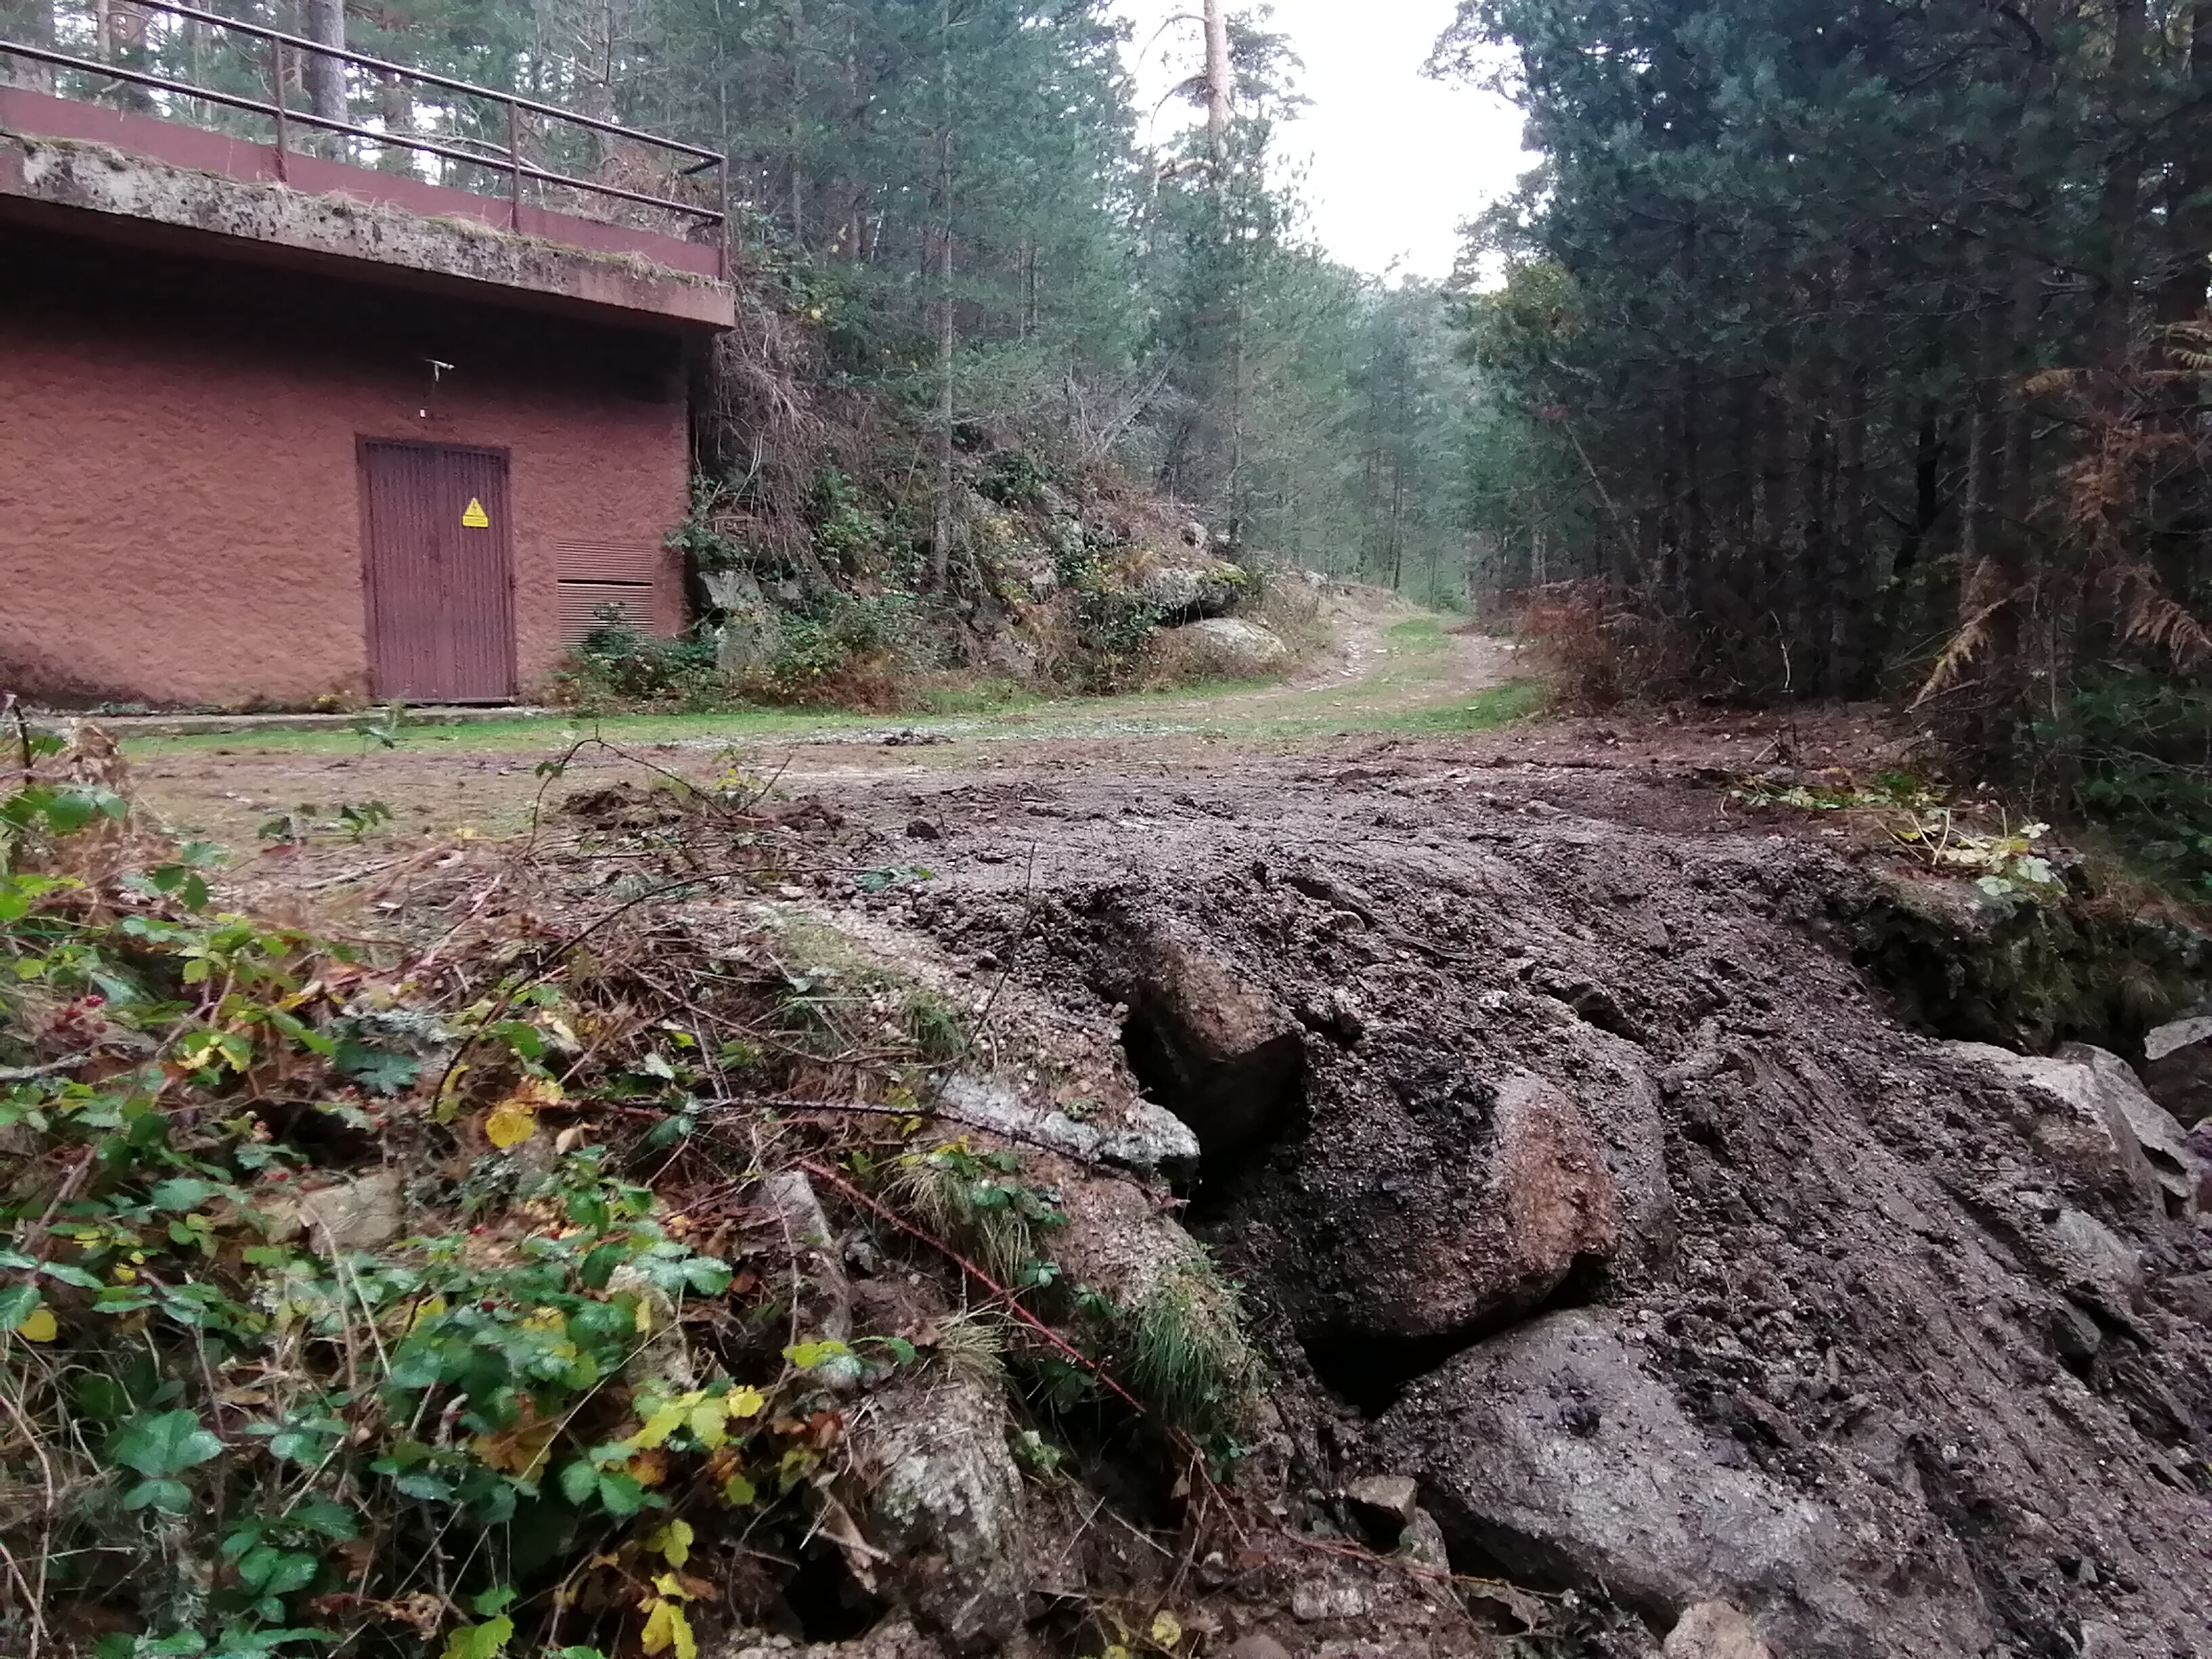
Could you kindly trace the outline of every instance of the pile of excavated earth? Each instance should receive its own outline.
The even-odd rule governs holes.
[[[378,883],[376,902],[447,957],[583,925],[601,974],[660,981],[708,962],[720,984],[841,985],[888,1032],[891,978],[960,1020],[919,1091],[810,1114],[807,1098],[724,1102],[743,1212],[719,1244],[781,1343],[906,1344],[914,1364],[776,1383],[835,1450],[783,1534],[698,1534],[693,1621],[708,1659],[1185,1655],[1310,1659],[1603,1655],[1616,1659],[2138,1659],[2212,1653],[2212,1018],[2186,1012],[2212,976],[2212,942],[2072,884],[2064,898],[1989,891],[1733,805],[1708,783],[1624,766],[1500,762],[1444,742],[1383,745],[1361,763],[1227,755],[1168,770],[1151,760],[817,772],[777,823],[816,852],[768,879],[676,791],[588,791],[543,839],[573,916],[468,850]],[[889,1115],[900,1135],[1001,1155],[1042,1208],[1016,1250],[871,1181],[854,1142],[808,1141],[837,1109]],[[641,1360],[677,1389],[726,1363],[676,1338]],[[679,994],[712,1016],[706,979]]]
[[[1684,787],[1462,764],[1439,745],[1362,769],[1030,773],[825,788],[858,821],[925,855],[934,879],[875,893],[833,881],[795,905],[991,1011],[997,1060],[949,1079],[944,1109],[1042,1148],[1072,1220],[1054,1249],[1094,1283],[1140,1279],[1196,1237],[1239,1285],[1269,1376],[1234,1489],[1249,1519],[1164,1563],[1117,1534],[1071,1556],[1070,1509],[1016,1480],[995,1415],[951,1413],[938,1450],[992,1501],[948,1500],[916,1592],[884,1583],[896,1620],[826,1654],[1097,1652],[1051,1611],[1164,1568],[1158,1591],[1208,1653],[1291,1655],[2135,1656],[2212,1654],[2211,1018],[2160,1025],[2132,1057],[2057,1039],[2087,1033],[2132,1047],[2208,967],[2204,941],[2175,924],[2097,921],[2095,897],[2037,904],[1897,869],[1764,822],[1675,831]],[[1174,1504],[1136,1476],[1114,1503]]]

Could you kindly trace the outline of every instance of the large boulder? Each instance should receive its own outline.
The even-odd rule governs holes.
[[[1304,1064],[1304,1029],[1290,1012],[1227,962],[1164,928],[1153,928],[1136,937],[1125,963],[1123,997],[1130,1010],[1126,1042],[1133,1065],[1150,1092],[1190,1127],[1207,1158],[1231,1153],[1262,1135],[1293,1104]]]
[[[1170,642],[1190,658],[1199,660],[1221,675],[1232,678],[1258,674],[1281,665],[1290,656],[1289,646],[1269,629],[1238,618],[1220,617],[1207,618],[1174,630]]]
[[[1145,570],[1134,580],[1134,592],[1164,618],[1180,623],[1220,617],[1231,608],[1247,586],[1247,577],[1237,567],[1224,561],[1207,560],[1200,562],[1157,565]]]
[[[745,673],[765,668],[782,647],[782,627],[778,608],[750,572],[741,568],[702,572],[701,580],[714,621],[718,667],[732,672]]]
[[[2068,1044],[2055,1056],[2025,1055],[1988,1045],[1962,1042],[1950,1045],[1953,1053],[2006,1087],[2031,1138],[2058,1167],[2130,1209],[2182,1217],[2193,1212],[2203,1167],[2179,1121],[2145,1091],[2133,1070],[2114,1054],[2083,1044]]]
[[[2118,1055],[2094,1046],[2075,1043],[2060,1048],[2058,1059],[2087,1067],[2104,1101],[2125,1125],[2146,1161],[2167,1214],[2185,1217],[2195,1208],[2197,1187],[2205,1172],[2201,1160],[2189,1144],[2187,1132],[2172,1114],[2146,1091],[2134,1069]]]
[[[956,1653],[996,1652],[1020,1629],[1025,1612],[1027,1532],[1022,1477],[1006,1446],[1009,1425],[1004,1395],[995,1378],[939,1372],[902,1382],[874,1400],[856,1432],[856,1453],[869,1492],[867,1533],[872,1544],[887,1556],[875,1569],[883,1590]]]
[[[2183,1125],[2191,1127],[2212,1118],[2212,1016],[2196,1015],[2153,1029],[2144,1040],[2144,1060],[2139,1070],[2147,1091]]]
[[[1603,1315],[1577,1310],[1550,1316],[1470,1350],[1416,1383],[1376,1427],[1384,1450],[1400,1466],[1424,1470],[1424,1494],[1461,1559],[1489,1560],[1526,1583],[1603,1588],[1663,1630],[1717,1601],[1742,1610],[1749,1634],[1798,1659],[1859,1659],[1869,1654],[1981,1654],[1993,1634],[1971,1570],[1919,1498],[1908,1471],[1875,1486],[1848,1512],[1791,1491],[1753,1469],[1688,1419],[1669,1390],[1644,1373],[1638,1352]],[[1741,1637],[1729,1621],[1699,1614],[1692,1629]]]

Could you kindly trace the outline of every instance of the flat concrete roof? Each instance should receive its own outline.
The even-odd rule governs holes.
[[[474,298],[684,331],[729,328],[734,321],[732,289],[719,279],[720,247],[509,203],[154,118],[0,86],[0,220],[48,224],[76,234],[265,263],[323,267],[362,280],[471,294]]]

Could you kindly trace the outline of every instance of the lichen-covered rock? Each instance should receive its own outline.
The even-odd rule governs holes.
[[[1194,651],[1224,674],[1257,674],[1279,666],[1289,659],[1290,648],[1279,635],[1263,626],[1237,617],[1215,617],[1195,622],[1175,631]]]
[[[890,1558],[877,1570],[884,1592],[957,1653],[987,1653],[1006,1643],[1022,1625],[1024,1611],[1025,1521],[1022,1480],[1007,1446],[1008,1417],[997,1380],[938,1370],[904,1380],[873,1398],[855,1428],[856,1449],[868,1494],[868,1538]]]
[[[939,1091],[950,1120],[962,1127],[1002,1133],[1024,1143],[1059,1152],[1085,1163],[1111,1164],[1144,1178],[1158,1176],[1184,1181],[1196,1175],[1200,1149],[1194,1131],[1173,1113],[1140,1097],[1131,1097],[1118,1114],[1121,1121],[1076,1120],[1055,1108],[1027,1103],[1012,1088],[994,1079],[963,1073],[948,1077]]]
[[[2124,1121],[2148,1165],[2151,1178],[2159,1189],[2167,1213],[2179,1218],[2196,1209],[2197,1188],[2205,1172],[2203,1162],[2188,1143],[2187,1133],[2176,1117],[2145,1090],[2133,1068],[2118,1055],[2089,1044],[2066,1044],[2058,1052],[2059,1059],[2088,1067],[2103,1099]]]
[[[1683,1613],[1666,1638],[1662,1659],[1771,1659],[1771,1651],[1739,1608],[1723,1600],[1696,1603]]]
[[[2158,1188],[2153,1171],[2127,1121],[2092,1067],[2063,1059],[2019,1054],[1986,1043],[1955,1042],[1947,1045],[1952,1054],[2007,1088],[2018,1118],[2038,1148],[2067,1172],[2118,1200],[2146,1209],[2154,1206]]]
[[[1209,560],[1202,562],[1156,565],[1142,572],[1135,582],[1135,592],[1164,617],[1179,623],[1219,617],[1232,606],[1247,585],[1243,572],[1226,562]]]
[[[264,1212],[273,1218],[272,1237],[280,1243],[301,1238],[315,1251],[332,1255],[378,1249],[398,1237],[405,1220],[403,1182],[398,1170],[379,1170],[293,1196],[264,1203]]]
[[[842,1260],[837,1237],[806,1174],[792,1169],[770,1176],[760,1182],[759,1200],[775,1230],[781,1234],[787,1262],[794,1279],[792,1288],[797,1327],[804,1338],[843,1342],[852,1335],[852,1292]]]

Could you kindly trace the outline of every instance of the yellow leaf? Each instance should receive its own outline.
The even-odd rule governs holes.
[[[40,1306],[35,1310],[15,1328],[16,1334],[32,1342],[45,1343],[52,1341],[58,1334],[58,1324],[55,1316],[50,1308]]]
[[[725,1480],[721,1489],[721,1495],[724,1502],[732,1507],[744,1507],[755,1502],[757,1497],[757,1491],[752,1481],[741,1474],[735,1474]]]
[[[661,1405],[647,1417],[643,1427],[629,1439],[630,1445],[641,1449],[652,1449],[662,1446],[673,1431],[685,1424],[687,1413],[681,1402]]]
[[[409,1328],[410,1331],[427,1322],[441,1316],[448,1311],[448,1304],[442,1296],[432,1296],[418,1305],[410,1322]]]
[[[707,1449],[713,1450],[723,1445],[727,1438],[725,1425],[727,1411],[726,1401],[708,1403],[695,1407],[690,1414],[689,1426],[692,1433]]]
[[[726,1398],[727,1414],[733,1418],[750,1419],[759,1415],[765,1407],[765,1397],[759,1389],[750,1386],[732,1389]]]
[[[1116,1644],[1107,1646],[1101,1659],[1133,1659],[1129,1650],[1125,1645]]]
[[[647,1540],[647,1547],[661,1554],[673,1568],[680,1568],[687,1564],[695,1534],[690,1524],[679,1519],[672,1521],[652,1534]]]
[[[527,1141],[536,1132],[536,1109],[518,1097],[511,1097],[493,1107],[485,1117],[483,1127],[486,1136],[495,1147],[504,1150]]]
[[[1179,1623],[1171,1613],[1163,1611],[1157,1614],[1152,1622],[1150,1632],[1151,1640],[1160,1647],[1171,1650],[1178,1644],[1183,1632]]]
[[[675,1644],[674,1626],[679,1613],[673,1603],[656,1598],[647,1603],[647,1617],[640,1638],[641,1649],[647,1655],[657,1655],[670,1650]]]

